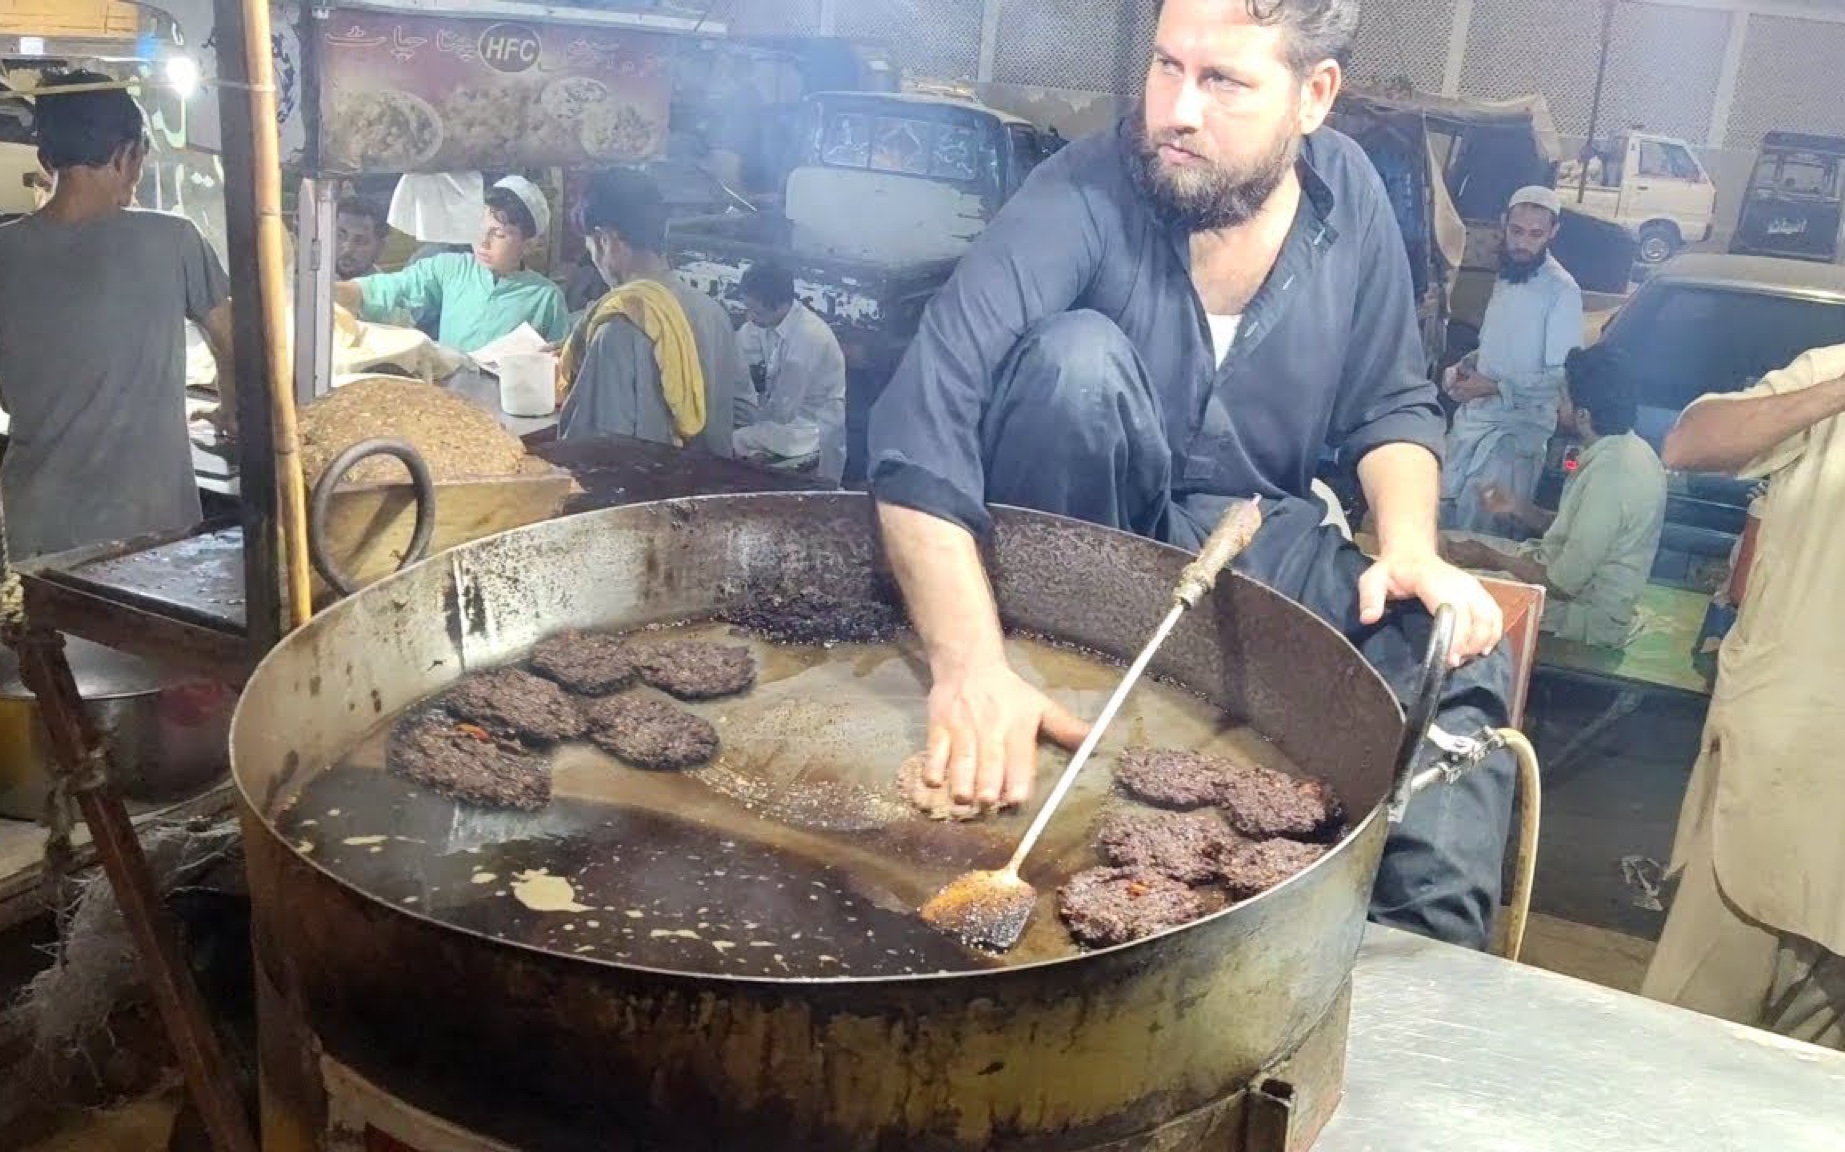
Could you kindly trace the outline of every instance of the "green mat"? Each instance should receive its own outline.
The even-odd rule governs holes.
[[[1625,649],[1604,648],[1542,635],[1537,652],[1537,668],[1565,671],[1630,682],[1635,687],[1657,687],[1708,696],[1711,683],[1694,661],[1694,654],[1711,596],[1650,583],[1642,594],[1636,609],[1640,623],[1638,635]]]

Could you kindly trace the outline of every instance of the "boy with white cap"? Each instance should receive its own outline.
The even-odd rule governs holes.
[[[335,302],[367,319],[378,319],[400,309],[415,312],[431,310],[438,312],[437,343],[465,352],[473,352],[528,323],[548,341],[556,342],[568,335],[568,319],[562,291],[554,282],[523,267],[528,250],[549,231],[551,213],[542,191],[524,177],[513,175],[500,180],[486,193],[484,222],[472,254],[446,253],[413,263],[400,271],[335,284]]]
[[[1509,536],[1521,535],[1518,526],[1494,515],[1481,498],[1492,487],[1524,502],[1532,498],[1559,415],[1567,354],[1582,344],[1584,330],[1582,293],[1573,278],[1549,252],[1560,222],[1561,201],[1554,189],[1531,185],[1513,193],[1505,218],[1500,271],[1482,323],[1477,354],[1450,371],[1442,389],[1458,405],[1448,436],[1442,476],[1441,524],[1444,529]]]

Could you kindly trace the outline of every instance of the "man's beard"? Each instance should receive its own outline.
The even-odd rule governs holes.
[[[1129,143],[1129,168],[1135,185],[1165,224],[1193,233],[1236,227],[1254,219],[1280,185],[1298,157],[1300,136],[1285,128],[1277,134],[1265,154],[1255,160],[1233,166],[1203,157],[1183,171],[1171,168],[1159,157],[1158,148],[1165,143],[1184,148],[1189,142],[1188,136],[1170,132],[1155,140],[1148,136],[1144,107],[1133,123]]]
[[[1521,284],[1530,281],[1544,264],[1549,256],[1549,249],[1547,245],[1531,257],[1518,256],[1508,251],[1502,252],[1498,278],[1510,284]]]

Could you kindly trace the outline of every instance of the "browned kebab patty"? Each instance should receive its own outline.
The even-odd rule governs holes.
[[[1076,875],[1057,892],[1058,913],[1073,936],[1081,944],[1098,948],[1126,943],[1200,918],[1212,907],[1207,895],[1148,868],[1096,868]]]
[[[609,695],[629,687],[638,675],[634,651],[624,639],[607,633],[583,632],[565,632],[546,639],[534,648],[530,660],[533,671],[574,693],[596,697]]]
[[[742,693],[754,684],[756,673],[754,658],[746,647],[699,641],[667,641],[642,649],[637,654],[637,663],[641,677],[647,683],[681,699],[701,700]]]
[[[1320,840],[1336,836],[1343,818],[1342,808],[1329,786],[1317,779],[1302,779],[1255,765],[1226,763],[1219,800],[1235,830],[1253,840],[1283,839]]]
[[[588,725],[576,702],[556,685],[517,668],[501,668],[468,676],[456,684],[440,701],[455,717],[479,725],[495,735],[516,738],[541,746],[554,744],[581,736]]]
[[[1230,849],[1221,860],[1220,872],[1223,883],[1235,900],[1249,899],[1284,881],[1313,863],[1329,851],[1329,846],[1282,839],[1271,839],[1255,842],[1243,842]]]
[[[664,701],[646,696],[623,695],[605,698],[587,706],[592,742],[635,767],[658,770],[682,769],[707,763],[716,753],[719,741],[715,728],[704,719]]]
[[[1117,761],[1114,778],[1118,786],[1130,796],[1157,807],[1186,810],[1215,805],[1219,799],[1224,772],[1229,762],[1197,752],[1136,746],[1125,749]]]
[[[468,722],[458,721],[441,708],[431,708],[402,718],[393,732],[387,747],[387,764],[395,773],[441,794],[479,807],[530,810],[542,809],[551,799],[551,773],[547,760]]]
[[[1116,809],[1103,818],[1097,834],[1098,849],[1111,866],[1148,869],[1188,884],[1205,883],[1218,877],[1220,857],[1239,841],[1218,811],[1206,810],[1184,813],[1127,809]]]

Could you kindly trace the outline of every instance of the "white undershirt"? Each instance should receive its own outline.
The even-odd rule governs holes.
[[[1208,315],[1207,318],[1213,342],[1217,367],[1221,367],[1233,345],[1240,327],[1241,315]]]

